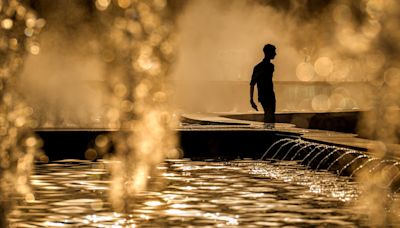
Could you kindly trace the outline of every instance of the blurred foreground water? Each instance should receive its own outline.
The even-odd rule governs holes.
[[[346,177],[340,177],[327,172],[317,172],[308,170],[293,162],[282,162],[276,163],[245,160],[229,162],[204,162],[185,160],[167,160],[158,167],[159,174],[150,180],[151,187],[146,191],[139,193],[127,203],[129,210],[125,213],[113,212],[111,205],[108,201],[110,175],[106,168],[110,162],[104,160],[93,162],[78,160],[65,160],[46,164],[36,164],[32,180],[35,198],[27,202],[15,198],[20,202],[8,217],[12,227],[180,227],[184,226],[205,227],[227,226],[256,227],[284,226],[288,225],[303,226],[338,226],[355,227],[367,225],[367,217],[353,208],[361,189],[352,181]]]

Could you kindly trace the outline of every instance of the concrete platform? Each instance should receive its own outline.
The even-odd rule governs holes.
[[[212,114],[183,114],[181,124],[177,130],[182,146],[186,148],[186,154],[197,157],[202,157],[201,154],[209,154],[204,151],[198,156],[188,150],[189,146],[194,151],[199,151],[195,147],[201,148],[209,142],[202,143],[200,139],[191,139],[198,137],[204,138],[207,133],[211,141],[216,141],[220,140],[230,142],[234,144],[240,141],[240,145],[244,145],[242,150],[246,150],[246,145],[265,144],[259,151],[247,152],[243,152],[247,157],[257,158],[268,145],[270,145],[269,138],[274,137],[297,137],[307,141],[323,143],[327,145],[337,146],[366,152],[376,150],[382,146],[382,142],[360,138],[357,134],[315,129],[310,129],[300,128],[290,123],[276,123],[273,127],[269,126],[265,126],[262,122],[251,120],[245,120],[242,115],[240,119],[232,119],[230,115]],[[75,158],[84,159],[84,152],[94,144],[94,140],[98,135],[113,132],[111,129],[77,129],[68,128],[64,129],[36,129],[36,133],[44,140],[44,150],[51,160],[70,158]],[[397,157],[400,152],[400,145],[395,144],[393,145],[386,145],[389,157]],[[254,114],[248,114],[249,117],[254,116]],[[225,150],[222,154],[228,154]],[[216,152],[215,148],[210,150]],[[219,150],[224,149],[221,146]],[[228,150],[233,154],[232,150]],[[252,152],[254,156],[250,156]],[[231,158],[236,156],[228,156]],[[218,157],[220,156],[214,153]]]

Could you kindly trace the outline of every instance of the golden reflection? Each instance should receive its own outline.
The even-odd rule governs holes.
[[[98,211],[102,210],[104,207],[104,202],[102,200],[98,199],[96,199],[96,200],[90,203],[90,206],[93,210]]]
[[[174,209],[181,209],[190,208],[191,206],[191,205],[179,203],[174,203],[176,204],[171,204],[170,207]]]
[[[143,204],[145,205],[153,207],[157,207],[163,205],[163,203],[159,201],[148,201]]]
[[[201,211],[197,210],[188,210],[172,209],[169,209],[165,210],[165,212],[167,215],[174,216],[191,217],[198,217],[202,215]]]
[[[44,225],[48,227],[64,227],[65,225],[64,223],[60,222],[48,222],[50,221],[44,223]]]

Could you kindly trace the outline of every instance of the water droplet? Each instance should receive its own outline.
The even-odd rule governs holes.
[[[4,18],[1,22],[1,27],[4,29],[8,30],[12,28],[13,26],[13,21],[11,19],[7,18],[5,20]]]
[[[122,8],[128,8],[131,4],[131,0],[118,0],[118,6]]]
[[[97,151],[91,148],[87,150],[86,150],[85,154],[85,158],[88,160],[95,160],[97,157]]]
[[[37,45],[32,45],[29,50],[33,55],[38,55],[40,52],[40,47]]]
[[[96,137],[95,142],[96,146],[102,148],[102,147],[106,147],[108,145],[109,141],[109,140],[108,136],[104,135],[100,135]]]
[[[111,1],[109,0],[96,0],[96,3],[95,4],[97,9],[101,11],[103,11],[107,9]]]

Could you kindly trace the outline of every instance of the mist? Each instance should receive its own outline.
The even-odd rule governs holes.
[[[70,1],[56,4],[46,1],[39,1],[37,7],[41,15],[45,17],[47,22],[45,28],[38,41],[41,45],[26,58],[23,70],[20,79],[20,86],[28,101],[34,109],[35,117],[40,127],[98,127],[102,125],[105,108],[105,103],[103,85],[105,70],[104,62],[98,50],[99,36],[88,8],[76,1]]]
[[[303,56],[290,45],[289,31],[284,29],[286,22],[281,14],[277,13],[273,8],[256,4],[249,4],[249,1],[190,1],[183,12],[178,18],[178,60],[174,67],[173,76],[177,83],[178,90],[177,94],[178,104],[185,109],[192,111],[247,111],[249,107],[243,104],[243,99],[248,101],[248,88],[242,88],[243,84],[233,83],[227,86],[226,82],[244,82],[247,86],[251,76],[253,66],[262,60],[263,56],[262,49],[265,43],[272,43],[277,46],[277,53],[275,78],[284,81],[291,81],[296,80],[295,70],[297,62],[301,61]]]
[[[269,42],[277,46],[277,57],[273,62],[275,66],[274,78],[277,97],[277,112],[286,112],[301,111],[306,112],[367,110],[373,107],[372,96],[376,93],[371,89],[387,63],[389,49],[385,49],[385,42],[381,37],[383,28],[380,21],[368,14],[381,6],[373,1],[358,1],[350,3],[346,1],[194,1],[189,1],[183,12],[178,18],[178,58],[173,74],[177,84],[176,100],[178,105],[184,112],[252,112],[249,102],[248,84],[250,80],[253,67],[263,59],[262,47]]]

